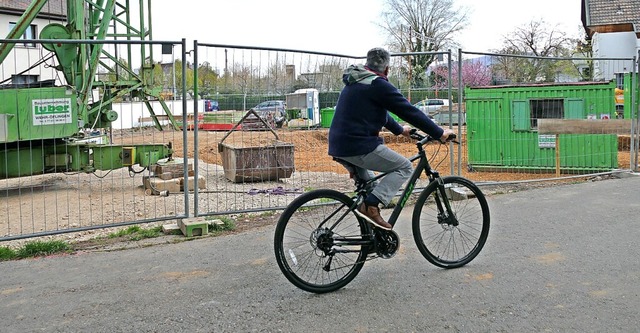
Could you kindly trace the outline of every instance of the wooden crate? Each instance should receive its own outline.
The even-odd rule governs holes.
[[[218,145],[218,150],[222,158],[224,173],[226,178],[236,183],[247,182],[255,182],[275,180],[283,178],[289,178],[294,170],[294,145],[286,142],[280,141],[277,134],[269,124],[262,119],[254,110],[249,110],[235,126],[227,132]],[[273,134],[274,138],[266,141],[262,140],[258,142],[246,142],[242,140],[224,143],[225,140],[244,123],[252,115]]]
[[[219,150],[222,157],[224,173],[226,178],[236,183],[247,182],[255,182],[275,180],[283,178],[289,178],[294,170],[294,144],[277,141],[270,145],[247,147],[234,146],[223,143],[219,143]]]

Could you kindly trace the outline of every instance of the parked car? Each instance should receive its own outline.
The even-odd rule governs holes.
[[[277,127],[282,127],[286,120],[286,115],[285,108],[286,110],[286,105],[285,101],[279,100],[272,100],[260,103],[251,109],[266,120],[273,119]]]
[[[455,126],[460,124],[459,118],[461,117],[462,118],[462,125],[466,125],[466,113],[462,112],[461,116],[457,112],[453,112],[450,117],[448,110],[443,110],[433,115],[433,120],[437,122],[442,125],[449,125],[449,121],[451,118],[451,125]]]
[[[219,111],[219,105],[218,101],[214,100],[210,100],[206,99],[208,100],[204,100],[204,111],[206,112],[215,111]]]
[[[443,109],[447,109],[449,105],[449,99],[427,99],[418,102],[413,105],[421,110],[426,114],[430,115]]]

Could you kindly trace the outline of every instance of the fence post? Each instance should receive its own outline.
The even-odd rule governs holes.
[[[556,176],[560,177],[560,162],[561,164],[560,157],[560,143],[559,134],[555,134],[555,152],[556,162],[555,160],[556,168]]]

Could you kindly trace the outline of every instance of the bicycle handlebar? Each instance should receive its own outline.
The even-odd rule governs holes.
[[[452,142],[458,144],[460,143],[454,139],[457,137],[456,134],[452,134],[447,138],[446,142],[442,142],[438,139],[432,137],[428,135],[420,133],[417,129],[413,128],[410,131],[410,137],[420,142],[418,143],[422,145],[423,145],[431,141],[437,141],[441,143],[442,144],[444,144],[448,142]]]

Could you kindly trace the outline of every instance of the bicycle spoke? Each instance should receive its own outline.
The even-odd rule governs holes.
[[[320,293],[332,291],[341,288],[352,280],[359,272],[366,258],[366,254],[361,245],[366,225],[358,220],[349,208],[352,204],[351,199],[340,192],[329,190],[316,190],[302,195],[292,202],[288,208],[282,214],[277,226],[274,241],[274,248],[279,267],[290,282],[302,289],[312,292]]]
[[[489,215],[488,206],[482,192],[471,182],[461,177],[449,176],[442,179],[444,185],[432,184],[420,196],[415,207],[413,225],[414,238],[419,249],[425,258],[435,265],[444,268],[453,268],[462,266],[468,263],[477,256],[486,242],[489,226]],[[445,186],[447,196],[440,196],[439,186]],[[451,211],[446,209],[447,204]],[[449,216],[444,218],[438,216]]]

